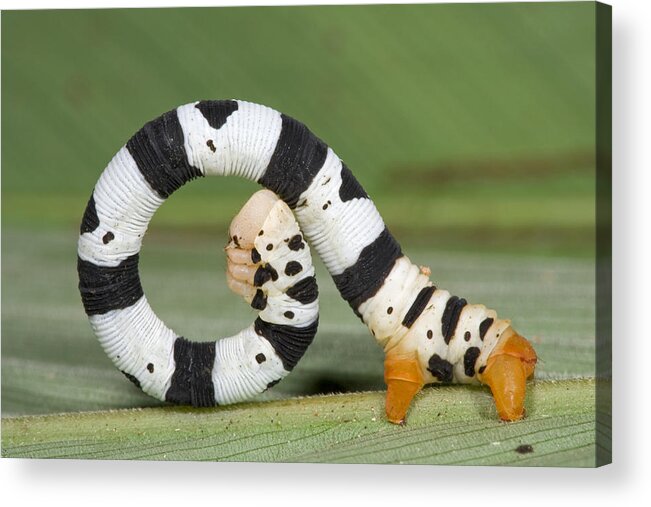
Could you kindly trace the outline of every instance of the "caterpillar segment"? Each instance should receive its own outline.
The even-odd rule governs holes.
[[[434,382],[482,382],[490,385],[501,418],[513,420],[523,416],[524,380],[534,372],[535,351],[493,312],[480,305],[472,305],[433,286],[428,277],[428,268],[419,268],[411,263],[385,225],[372,200],[339,157],[301,123],[270,108],[236,99],[188,103],[160,116],[140,129],[109,163],[96,184],[82,220],[78,249],[79,287],[91,325],[110,358],[146,392],[161,399],[200,406],[244,400],[267,388],[292,370],[312,340],[318,323],[317,289],[308,243],[319,254],[341,295],[386,351],[385,374],[387,385],[387,417],[393,422],[403,422],[412,399],[423,385]],[[157,208],[179,187],[196,178],[216,175],[245,177],[269,189],[254,195],[232,223],[227,251],[227,284],[261,313],[253,324],[234,337],[203,343],[189,342],[168,328],[149,307],[138,277],[138,255],[147,226]]]

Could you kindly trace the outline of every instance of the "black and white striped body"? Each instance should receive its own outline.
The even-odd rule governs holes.
[[[405,257],[367,194],[335,153],[302,124],[267,107],[242,101],[202,101],[179,107],[150,122],[137,132],[109,163],[95,187],[82,221],[78,252],[81,297],[92,326],[109,357],[146,392],[162,400],[198,406],[231,403],[252,397],[289,373],[314,338],[318,320],[317,290],[308,248],[293,251],[283,246],[285,238],[303,235],[321,257],[342,296],[365,323],[385,350],[395,348],[416,351],[428,381],[474,381],[508,322],[495,320],[494,312],[451,297],[447,292],[433,289],[428,279]],[[179,187],[198,176],[233,175],[255,180],[281,197],[292,211],[299,225],[285,216],[275,218],[273,249],[258,248],[263,266],[280,258],[285,265],[296,253],[305,269],[298,276],[267,277],[262,287],[266,304],[255,323],[233,337],[206,343],[189,342],[172,331],[153,313],[142,290],[138,274],[138,255],[147,226],[157,208]]]

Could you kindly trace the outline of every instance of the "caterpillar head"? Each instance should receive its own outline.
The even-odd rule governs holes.
[[[252,195],[232,221],[229,228],[229,241],[225,249],[227,257],[227,283],[230,289],[250,303],[255,295],[254,277],[260,260],[256,256],[254,243],[256,238],[265,228],[274,207],[284,204],[277,195],[268,190],[261,190]]]
[[[243,207],[233,219],[229,228],[229,242],[226,248],[240,248],[249,250],[253,248],[255,239],[258,235],[273,207],[277,204],[280,199],[276,194],[269,190],[264,189],[259,191],[252,195]]]

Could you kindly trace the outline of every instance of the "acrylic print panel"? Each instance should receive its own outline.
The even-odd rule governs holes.
[[[4,457],[593,467],[610,462],[610,7],[590,2],[541,3],[42,11],[10,11],[3,14],[3,165],[2,452]],[[261,186],[270,189],[239,210]]]

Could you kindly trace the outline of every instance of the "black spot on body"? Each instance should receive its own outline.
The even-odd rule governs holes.
[[[387,314],[390,314],[388,315],[392,314],[393,310],[393,307],[388,307],[387,310]]]
[[[268,383],[266,388],[268,389],[276,385],[280,382],[281,379],[277,379],[277,380],[272,381],[269,383]]]
[[[465,299],[452,296],[447,302],[441,321],[442,327],[442,333],[447,345],[455,334],[456,327],[462,310],[466,305],[467,303]]]
[[[91,233],[99,227],[99,219],[96,210],[96,206],[94,196],[92,193],[91,196],[87,204],[82,220],[80,227],[80,234],[87,233]]]
[[[474,377],[475,373],[475,364],[481,352],[478,347],[471,347],[464,353],[464,373],[469,377]]]
[[[301,280],[291,287],[287,289],[286,294],[293,299],[303,304],[308,304],[314,302],[318,297],[318,288],[315,276],[307,277]]]
[[[436,289],[436,286],[429,286],[421,289],[406,314],[402,322],[403,326],[410,328],[419,317],[425,309],[433,294]]]
[[[268,245],[267,243],[266,250],[269,251],[273,250],[273,244],[269,243]]]
[[[286,311],[285,313],[284,311],[284,316],[288,319],[293,319],[295,315],[294,312],[290,311]]]
[[[304,248],[305,246],[302,236],[299,234],[297,234],[290,239],[288,243],[288,248],[293,251],[297,251]]]
[[[206,143],[209,148],[213,153],[216,152],[216,148],[212,139],[208,139]]]
[[[109,231],[102,237],[103,244],[107,244],[115,238],[114,234],[113,233]]]
[[[483,342],[485,335],[492,324],[493,324],[494,320],[493,318],[486,318],[480,323],[479,330],[480,334],[480,338]]]
[[[325,210],[327,209],[330,204],[331,206],[331,201],[329,200],[323,205],[322,209]]]
[[[198,102],[194,107],[199,110],[212,128],[218,130],[225,124],[229,116],[234,112],[238,110],[238,103],[233,100],[206,100]]]
[[[262,353],[260,353],[256,355],[255,358],[258,364],[261,364],[266,361],[266,356]]]
[[[254,275],[254,286],[260,287],[270,280],[271,280],[271,274],[266,270],[265,266],[259,266]]]
[[[470,341],[471,337],[471,333],[468,331],[466,331],[464,335],[464,338],[466,342]]]
[[[285,270],[285,274],[288,276],[293,276],[301,272],[303,268],[301,264],[297,261],[289,261],[286,265]]]
[[[260,311],[265,309],[267,305],[267,297],[261,289],[257,289],[254,297],[251,302],[251,307]]]
[[[346,165],[342,163],[341,177],[342,181],[339,191],[340,198],[344,203],[355,198],[368,198],[367,194]]]
[[[438,379],[440,382],[447,383],[451,382],[453,378],[453,365],[449,362],[441,358],[438,354],[433,354],[428,362],[428,371],[430,371],[434,377]]]
[[[254,264],[256,264],[260,262],[261,261],[261,257],[259,253],[255,247],[254,247],[251,252],[251,259]]]
[[[521,454],[525,454],[532,453],[534,450],[532,445],[528,444],[523,444],[518,446],[515,450],[517,453]]]
[[[151,373],[155,372],[154,371],[154,367],[153,363],[148,363],[146,369]]]
[[[258,236],[262,236],[264,234],[264,230],[260,230],[258,234]]]
[[[483,374],[486,368],[486,365],[481,366],[478,370],[478,373],[481,374]]]
[[[239,249],[240,245],[237,235],[233,235],[232,238],[233,241],[237,248],[238,247]]]
[[[433,331],[432,330],[428,330],[427,333],[427,337],[428,339],[432,339],[433,335]]]
[[[259,287],[263,285],[269,280],[276,281],[278,278],[278,274],[271,264],[266,264],[263,266],[259,266],[254,275],[254,286]]]

